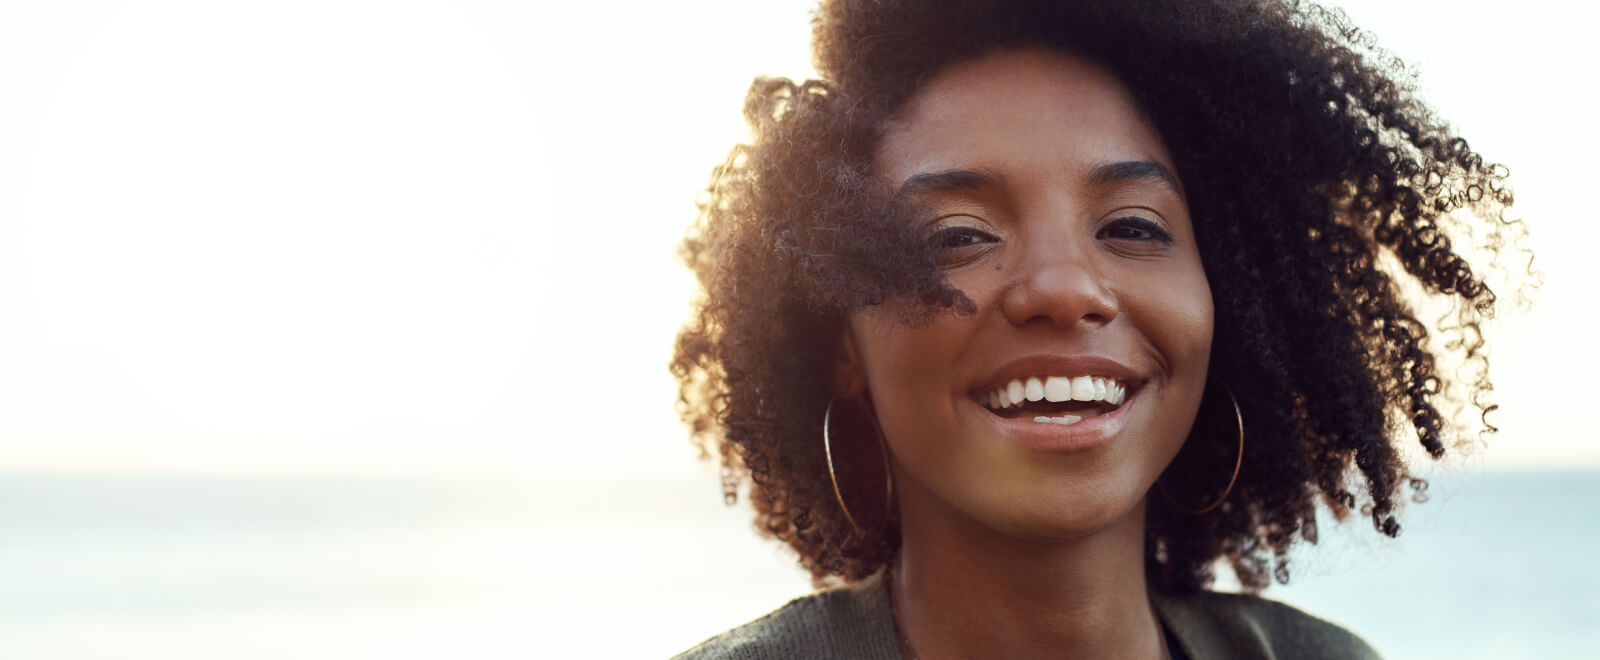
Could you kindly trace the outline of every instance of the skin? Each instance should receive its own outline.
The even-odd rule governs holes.
[[[952,66],[928,81],[897,115],[875,152],[875,175],[933,211],[930,228],[950,282],[977,304],[975,315],[945,314],[929,325],[907,326],[892,302],[851,315],[840,369],[839,396],[870,400],[891,453],[903,537],[893,584],[900,625],[920,657],[1162,657],[1161,632],[1145,593],[1143,520],[1146,493],[1183,444],[1201,401],[1212,334],[1212,302],[1182,191],[1148,176],[1107,182],[1091,176],[1098,165],[1131,162],[1155,163],[1177,172],[1161,139],[1118,80],[1087,61],[1065,54],[1023,49],[998,53]],[[1024,442],[973,396],[1004,366],[1022,356],[1104,357],[1125,367],[1137,382],[1114,435],[1085,447],[1041,447]],[[918,177],[952,171],[976,173],[954,177]],[[1052,371],[1038,375],[1096,375]]]

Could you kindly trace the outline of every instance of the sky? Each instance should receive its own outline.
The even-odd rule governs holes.
[[[739,104],[753,75],[809,76],[809,2],[528,3],[504,1],[22,2],[0,1],[0,469],[8,472],[485,475],[588,480],[702,470],[672,407],[676,386],[664,367],[695,285],[674,254],[710,169],[744,133]],[[1600,469],[1600,450],[1585,414],[1587,380],[1600,364],[1588,335],[1596,316],[1587,299],[1600,280],[1591,252],[1600,234],[1587,193],[1600,175],[1595,91],[1582,82],[1599,59],[1586,47],[1596,9],[1544,0],[1517,3],[1351,0],[1340,5],[1420,74],[1422,94],[1489,160],[1506,163],[1545,283],[1528,311],[1509,310],[1491,331],[1500,433],[1466,462],[1488,469]]]

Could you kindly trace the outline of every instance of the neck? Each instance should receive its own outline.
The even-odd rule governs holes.
[[[1143,544],[1143,502],[1110,526],[1077,538],[1043,540],[1008,537],[960,516],[916,515],[902,517],[902,545],[891,584],[902,633],[921,660],[950,657],[1081,657],[1160,658],[1164,653],[1161,632],[1146,592]],[[928,507],[907,507],[901,510],[930,512]]]

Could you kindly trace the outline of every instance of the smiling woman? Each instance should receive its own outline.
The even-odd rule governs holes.
[[[903,562],[914,564],[914,549],[950,546],[911,538],[953,522],[919,519],[931,512],[981,522],[979,529],[1026,539],[1084,538],[1115,523],[1135,524],[1129,513],[1180,447],[1204,391],[1212,330],[1212,300],[1187,210],[1162,142],[1117,79],[1082,59],[1038,50],[1004,51],[951,66],[926,84],[900,111],[880,141],[872,169],[887,182],[904,181],[921,190],[916,204],[932,219],[927,229],[940,272],[976,306],[972,314],[942,315],[916,328],[905,328],[893,302],[850,313],[844,344],[846,382],[835,393],[840,399],[869,401],[898,466]]]
[[[917,3],[830,0],[819,9],[815,35],[820,81],[757,80],[745,109],[756,136],[718,168],[684,252],[707,294],[680,337],[673,369],[681,385],[680,407],[696,438],[722,458],[730,501],[746,482],[760,530],[791,545],[822,591],[696,647],[687,657],[1369,657],[1376,654],[1356,635],[1271,600],[1206,592],[1222,559],[1249,592],[1289,578],[1288,549],[1298,538],[1314,542],[1319,505],[1341,518],[1358,509],[1385,535],[1396,536],[1398,500],[1427,486],[1402,461],[1401,446],[1413,442],[1436,459],[1475,425],[1453,422],[1440,406],[1490,411],[1479,326],[1496,299],[1463,254],[1515,244],[1523,229],[1501,218],[1511,202],[1502,167],[1488,164],[1427,110],[1365,35],[1316,5],[1250,1]],[[1444,336],[1432,338],[1400,287],[1454,307]]]

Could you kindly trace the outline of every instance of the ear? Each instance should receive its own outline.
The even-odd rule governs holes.
[[[834,389],[834,397],[842,399],[860,399],[866,391],[866,380],[864,366],[851,329],[847,324],[844,329],[839,356],[835,366]]]

